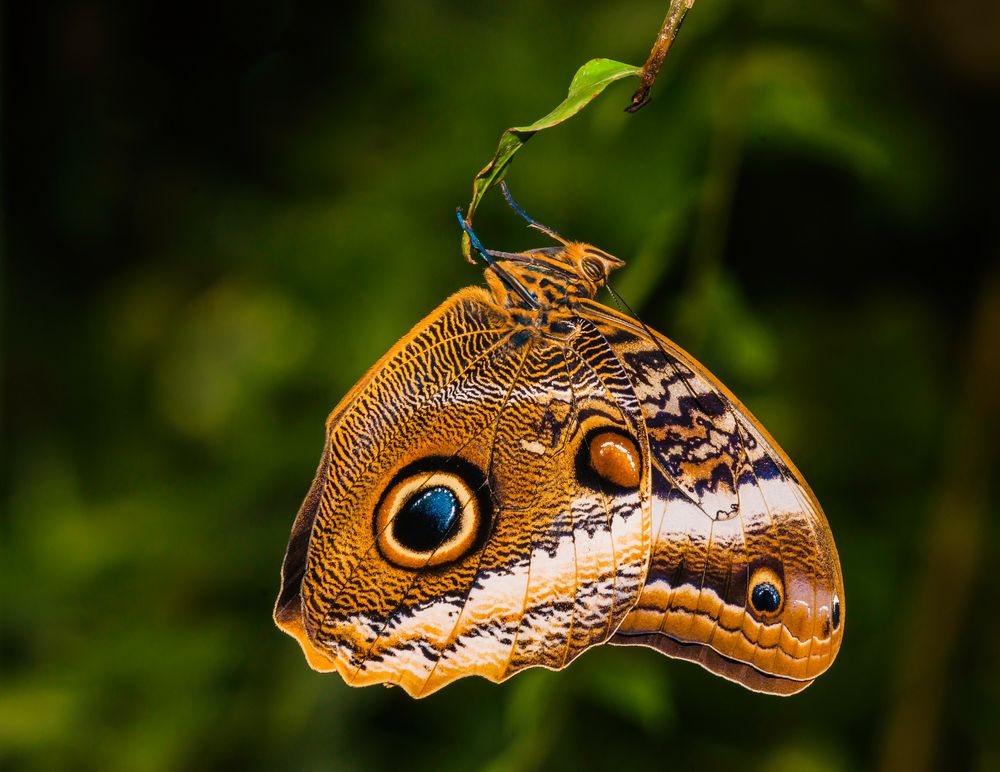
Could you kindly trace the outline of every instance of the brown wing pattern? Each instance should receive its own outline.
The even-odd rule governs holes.
[[[641,408],[650,445],[653,543],[648,576],[637,603],[610,643],[648,645],[669,655],[695,661],[710,670],[759,691],[788,695],[802,689],[831,664],[843,635],[844,600],[843,581],[832,535],[820,506],[797,470],[742,404],[690,356],[661,335],[654,339],[638,323],[597,303],[586,303],[587,315],[628,371]]]
[[[627,374],[596,330],[559,341],[517,324],[485,291],[471,287],[448,300],[383,357],[330,415],[324,455],[317,476],[293,527],[274,616],[280,627],[297,639],[314,669],[336,670],[350,684],[397,683],[413,696],[425,696],[460,676],[478,674],[497,682],[530,665],[561,668],[589,646],[608,640],[633,608],[646,577],[652,529],[647,456],[641,413]],[[639,472],[635,482],[616,487],[587,468],[588,441],[596,432],[638,439]],[[410,526],[413,508],[442,515],[442,539],[429,547]]]

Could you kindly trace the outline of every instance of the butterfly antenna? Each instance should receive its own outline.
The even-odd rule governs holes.
[[[606,283],[605,286],[621,310],[622,306],[630,314],[632,318],[636,320],[646,333],[649,338],[665,357],[669,360],[669,356],[657,339],[653,332],[621,296]]]
[[[565,245],[569,242],[553,229],[538,222],[528,215],[513,199],[506,182],[502,181],[500,185],[503,194],[509,206],[518,214],[528,222],[529,226],[534,228],[546,234],[555,240]]]
[[[456,208],[456,215],[460,225],[469,238],[472,249],[481,256],[484,260],[497,274],[508,287],[516,292],[533,308],[539,308],[539,304],[536,298],[518,281],[498,265],[489,252],[485,249],[467,221],[464,217],[461,208]]]
[[[619,294],[613,290],[611,286],[606,281],[605,287],[611,295],[619,309],[623,313],[627,312],[631,316],[641,323],[637,315],[633,310]]]

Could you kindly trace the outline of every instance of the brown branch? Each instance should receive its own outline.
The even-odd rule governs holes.
[[[632,113],[637,111],[649,101],[651,89],[656,79],[663,62],[680,28],[686,14],[694,4],[695,0],[671,0],[668,10],[660,31],[640,76],[640,86],[633,95],[626,111]]]

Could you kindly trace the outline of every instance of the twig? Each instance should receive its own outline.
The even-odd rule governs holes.
[[[648,102],[651,89],[656,79],[663,62],[680,28],[686,14],[694,4],[695,0],[672,0],[660,31],[640,76],[640,86],[632,96],[630,105],[625,110],[630,113],[636,112]]]

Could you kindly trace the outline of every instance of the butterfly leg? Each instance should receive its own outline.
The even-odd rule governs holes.
[[[564,238],[553,229],[538,222],[531,217],[514,201],[505,180],[499,184],[503,194],[509,206],[518,214],[528,222],[529,226],[534,228],[548,235],[555,240],[564,244],[569,243]]]
[[[480,255],[483,259],[497,274],[507,286],[519,294],[528,304],[532,308],[539,308],[538,300],[519,282],[497,264],[489,251],[484,248],[468,221],[464,218],[462,210],[458,207],[456,214],[460,226],[469,238],[472,249]]]

